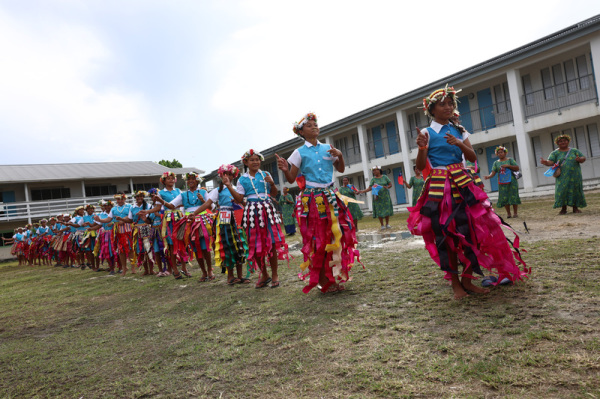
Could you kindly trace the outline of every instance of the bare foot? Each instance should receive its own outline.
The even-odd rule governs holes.
[[[490,290],[486,288],[479,287],[475,285],[474,286],[471,280],[472,279],[464,278],[462,281],[462,286],[463,286],[465,290],[481,294],[486,294],[490,292]]]

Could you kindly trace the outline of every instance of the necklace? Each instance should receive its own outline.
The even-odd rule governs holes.
[[[199,194],[199,190],[198,189],[194,191],[187,190],[186,195],[187,201],[190,206],[191,207],[196,205],[200,203],[200,199],[198,197],[196,193],[197,191]],[[195,200],[194,201],[190,200],[190,193],[195,194],[191,197]]]
[[[252,176],[251,177],[249,173],[248,175],[250,179],[251,184],[255,192],[259,199],[264,200],[266,199],[268,195],[267,192],[267,184],[265,180],[265,176],[263,171],[259,169],[258,171],[261,175],[263,179],[264,187],[265,193],[264,191],[264,196],[261,196],[262,193],[259,193],[254,184]]]

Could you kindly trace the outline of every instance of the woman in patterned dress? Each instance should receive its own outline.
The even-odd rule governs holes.
[[[350,184],[348,177],[342,177],[342,185],[339,189],[339,193],[353,199],[357,199],[355,194],[359,192],[355,187],[355,186]],[[352,216],[354,226],[357,231],[358,229],[357,224],[359,220],[363,218],[363,213],[359,205],[356,203],[349,202],[347,205],[350,212]]]
[[[512,172],[519,170],[519,167],[513,159],[507,157],[507,148],[500,146],[495,149],[495,152],[499,159],[494,162],[491,173],[483,178],[487,180],[493,177],[498,173],[498,180],[499,186],[497,207],[499,208],[504,207],[507,213],[507,218],[518,218],[518,205],[521,204],[518,189],[518,182]],[[511,215],[510,205],[513,205],[513,215]]]
[[[415,174],[415,175],[410,178],[408,183],[406,183],[406,188],[413,189],[412,194],[412,206],[416,206],[415,205],[422,191],[425,182],[422,175],[420,171],[415,165],[413,169]]]
[[[575,148],[570,148],[569,145],[571,139],[569,135],[564,134],[556,137],[555,142],[559,148],[553,151],[549,156],[547,160],[540,159],[541,163],[551,167],[557,163],[561,164],[561,175],[555,179],[555,199],[554,208],[561,208],[560,215],[567,214],[567,206],[573,207],[573,213],[582,213],[579,209],[587,206],[583,190],[582,175],[580,163],[585,162],[586,158],[582,152]]]
[[[287,236],[293,236],[296,232],[296,223],[294,215],[295,203],[293,196],[289,193],[289,189],[286,187],[283,188],[283,193],[280,198],[280,203],[282,211],[283,222]]]
[[[390,195],[388,190],[392,188],[392,181],[385,175],[383,175],[380,166],[372,167],[373,177],[370,182],[369,187],[357,193],[365,193],[371,191],[376,187],[381,187],[376,195],[373,196],[373,218],[379,218],[381,229],[382,230],[391,228],[389,224],[389,217],[393,215],[393,209]],[[384,218],[385,220],[385,226],[384,223]]]

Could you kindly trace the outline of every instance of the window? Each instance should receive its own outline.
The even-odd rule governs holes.
[[[496,106],[496,111],[499,113],[503,113],[509,111],[510,108],[509,103],[509,93],[508,84],[509,83],[505,82],[501,85],[497,85],[493,87],[494,91]]]
[[[85,189],[86,197],[101,196],[113,195],[117,193],[117,189],[115,185],[99,185],[97,186],[86,186]],[[135,185],[134,188],[135,190]]]
[[[398,136],[395,122],[391,121],[386,123],[386,132],[388,144],[389,152],[390,154],[394,154],[400,152],[398,140]]]
[[[574,130],[574,137],[572,137],[572,138],[574,142],[574,146],[581,151],[585,153],[588,152],[587,147],[587,145],[585,136],[585,129],[584,125],[579,127],[575,127]]]
[[[360,148],[360,143],[358,133],[356,133],[352,135],[352,142],[353,150],[354,154],[359,154],[361,153]]]
[[[574,64],[572,60],[568,60],[563,63],[567,82],[567,89],[568,93],[571,93],[577,91],[577,85]]]
[[[50,188],[46,189],[32,189],[31,192],[33,201],[48,200],[60,199],[67,198],[71,198],[70,192],[70,188]]]
[[[426,122],[422,122],[421,118],[422,112],[416,112],[408,115],[409,131],[409,136],[408,140],[409,144],[409,148],[417,148],[416,141],[417,135],[416,127],[425,128],[426,126],[422,125]]]
[[[556,94],[560,97],[565,95],[566,91],[566,89],[564,83],[564,77],[562,71],[561,64],[557,64],[553,66],[552,67],[552,73],[554,80],[554,84],[556,88]]]
[[[531,79],[529,75],[526,75],[522,76],[523,89],[525,94],[525,101],[526,105],[532,105],[534,102],[533,93],[532,95],[533,90],[532,88]]]
[[[536,166],[541,166],[538,159],[542,158],[542,150],[541,141],[539,136],[535,136],[537,137],[532,137],[532,144]]]
[[[596,157],[600,156],[600,141],[599,136],[598,129],[596,124],[587,125],[589,144],[590,142],[590,157]]]
[[[139,190],[147,191],[154,187],[156,187],[156,185],[152,183],[134,183],[133,185],[134,191],[141,191]]]
[[[549,68],[545,68],[541,70],[541,73],[542,83],[544,90],[544,97],[547,101],[554,98],[553,91],[553,87]]]
[[[279,184],[279,175],[278,173],[277,162],[275,161],[272,162],[263,164],[261,168],[263,170],[270,173],[275,184]]]
[[[577,70],[579,77],[580,86],[581,90],[589,89],[591,85],[588,74],[588,68],[586,59],[585,54],[576,58]]]
[[[347,137],[346,137],[335,140],[334,144],[335,148],[339,149],[343,154],[345,158],[347,158],[349,154],[348,153],[348,142]]]

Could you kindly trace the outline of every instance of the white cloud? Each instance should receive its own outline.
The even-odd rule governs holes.
[[[147,111],[146,100],[138,94],[125,92],[111,87],[96,88],[91,85],[93,76],[106,64],[113,61],[110,51],[99,39],[92,29],[82,26],[71,25],[53,19],[30,21],[17,20],[0,10],[0,54],[7,55],[0,64],[0,115],[7,140],[12,143],[12,148],[28,147],[26,154],[4,154],[4,163],[20,163],[38,160],[73,161],[122,159],[131,159],[131,147],[140,135],[152,135],[154,129]],[[112,143],[101,154],[93,143],[99,141]]]

